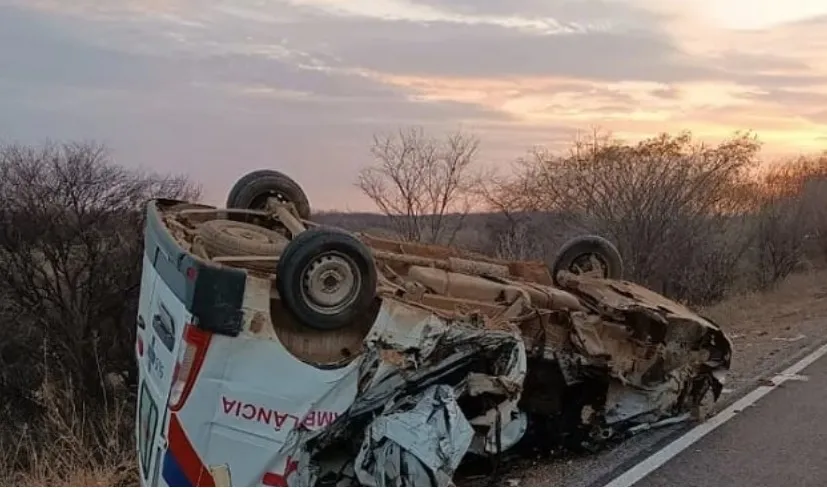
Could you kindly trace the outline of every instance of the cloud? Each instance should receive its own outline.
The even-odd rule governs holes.
[[[358,198],[347,183],[366,160],[372,132],[395,125],[419,124],[452,127],[469,118],[501,119],[504,115],[476,105],[447,101],[439,103],[414,102],[406,90],[379,82],[320,53],[308,53],[275,36],[253,40],[236,35],[237,23],[230,23],[215,36],[193,25],[179,25],[171,31],[168,24],[134,22],[135,30],[117,31],[127,21],[109,19],[118,12],[97,12],[93,19],[75,13],[44,15],[20,8],[1,8],[0,17],[0,63],[16,69],[0,71],[0,108],[3,113],[0,132],[5,140],[40,141],[46,139],[98,139],[109,144],[120,161],[133,166],[186,172],[203,183],[212,202],[220,202],[226,189],[241,172],[260,167],[277,167],[307,182],[308,193],[331,197],[318,203],[323,207],[341,206],[343,199]],[[338,195],[329,189],[340,187]]]
[[[619,1],[517,0],[510,2],[483,1],[481,5],[468,1],[427,3],[427,15],[413,8],[404,19],[404,4],[396,4],[396,15],[390,17],[378,11],[355,8],[368,1],[338,2],[331,0],[305,0],[304,5],[312,5],[336,15],[306,17],[300,22],[279,25],[279,33],[301,45],[313,46],[352,66],[397,75],[484,77],[556,75],[605,80],[638,80],[673,81],[710,76],[709,69],[683,55],[673,39],[656,24],[657,16]],[[333,9],[332,5],[351,6]]]
[[[434,10],[428,22],[399,19],[400,13],[390,20],[377,13],[372,14],[354,7],[333,16],[317,16],[298,23],[279,26],[284,35],[298,44],[312,46],[347,65],[369,71],[384,80],[411,78],[433,81],[446,78],[473,80],[475,84],[500,80],[555,78],[604,83],[636,81],[662,84],[660,95],[676,92],[675,85],[709,83],[738,84],[746,92],[795,86],[802,87],[827,83],[827,70],[816,69],[811,58],[795,56],[777,46],[770,50],[749,49],[760,42],[748,40],[745,36],[778,35],[748,31],[732,34],[743,42],[724,42],[700,52],[670,30],[666,16],[640,7],[637,3],[614,0],[569,0],[493,2],[423,0]],[[507,19],[529,17],[544,21],[547,15],[562,25],[575,26],[569,31],[545,32],[508,24]],[[329,9],[334,0],[306,0],[311,4]],[[446,97],[419,90],[420,94],[429,99]],[[488,18],[487,23],[456,20]],[[318,32],[324,32],[325,43],[318,43]],[[695,36],[704,30],[694,24]],[[782,26],[778,30],[790,31],[790,27]],[[454,93],[464,100],[469,97]]]
[[[394,33],[385,37],[377,44],[374,38],[351,38],[334,29],[332,35],[339,40],[331,51],[346,62],[371,70],[405,75],[478,77],[563,76],[601,80],[634,80],[673,81],[697,78],[705,73],[704,69],[688,61],[682,61],[667,40],[656,35],[644,32],[619,34],[607,32],[597,32],[549,35],[524,33],[513,29],[495,26],[464,26],[437,24],[427,26],[419,24],[399,22],[393,29]],[[360,29],[354,26],[347,26],[355,31]]]
[[[641,26],[649,28],[653,25],[657,25],[660,15],[652,10],[641,8],[633,3],[615,0],[513,0],[509,1],[493,0],[421,0],[423,3],[454,12],[469,15],[478,15],[482,13],[489,15],[507,17],[512,16],[553,18],[562,23],[570,23],[582,25],[611,25],[629,27]]]
[[[505,162],[536,143],[564,147],[578,130],[600,125],[632,140],[663,130],[692,129],[703,137],[719,138],[737,129],[753,128],[778,148],[813,147],[827,130],[824,109],[827,92],[827,17],[785,16],[794,21],[769,23],[757,17],[737,28],[720,24],[721,13],[704,0],[670,3],[641,0],[269,0],[244,3],[231,0],[75,0],[8,0],[0,10],[0,63],[15,68],[0,71],[0,134],[10,139],[75,138],[104,140],[123,163],[187,172],[205,183],[209,199],[219,203],[233,179],[246,170],[268,166],[294,174],[323,207],[366,206],[349,183],[358,167],[368,161],[371,134],[405,125],[424,125],[433,133],[461,127],[480,133],[486,162]]]
[[[78,42],[65,42],[73,36],[71,29],[64,29],[60,24],[10,8],[0,8],[0,58],[5,66],[14,68],[2,70],[1,78],[5,81],[62,86],[80,86],[97,88],[126,83],[139,78],[151,84],[161,80],[170,66],[156,66],[165,59],[150,59],[146,56],[134,55],[127,57],[114,50]]]

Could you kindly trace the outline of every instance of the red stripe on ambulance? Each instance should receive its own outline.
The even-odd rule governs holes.
[[[169,449],[180,466],[185,476],[193,486],[215,486],[215,481],[212,475],[200,459],[183,429],[177,415],[173,413],[170,418],[169,426],[168,439]]]
[[[298,461],[293,460],[292,458],[288,456],[285,469],[284,474],[269,472],[263,476],[262,483],[267,486],[282,487],[288,487],[287,479],[291,474],[298,471]]]

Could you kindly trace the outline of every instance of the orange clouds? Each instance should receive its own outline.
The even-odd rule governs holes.
[[[794,152],[819,149],[825,143],[819,138],[827,134],[827,117],[820,121],[810,120],[802,114],[812,106],[807,100],[827,102],[827,86],[787,89],[784,93],[801,95],[796,104],[774,100],[772,94],[765,89],[735,82],[690,82],[670,84],[643,82],[600,83],[588,80],[549,78],[520,78],[506,77],[485,79],[475,78],[469,79],[401,76],[373,73],[374,78],[407,89],[418,99],[432,101],[458,101],[475,104],[506,114],[518,125],[536,127],[565,125],[577,127],[602,126],[622,137],[636,139],[661,131],[693,130],[700,137],[718,138],[727,136],[736,130],[756,130],[770,152]]]

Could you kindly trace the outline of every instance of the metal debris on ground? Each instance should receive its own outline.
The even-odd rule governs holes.
[[[803,334],[798,334],[798,335],[791,337],[774,337],[773,339],[774,341],[791,342],[796,342],[800,340],[805,339],[807,336]]]

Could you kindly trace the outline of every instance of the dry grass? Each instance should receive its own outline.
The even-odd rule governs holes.
[[[13,436],[6,432],[0,450],[0,486],[137,486],[137,459],[134,447],[133,436],[129,435],[134,423],[132,403],[125,397],[111,399],[101,412],[90,412],[85,405],[76,403],[70,387],[59,389],[53,387],[54,383],[45,383],[37,394],[45,413],[39,423],[22,425]]]
[[[763,293],[753,292],[740,294],[705,309],[703,312],[726,327],[728,331],[737,334],[757,329],[766,331],[781,330],[791,322],[827,317],[827,269],[822,267],[812,269],[791,276],[771,290]]]
[[[821,266],[801,273],[792,275],[768,292],[740,294],[703,310],[708,316],[719,323],[731,337],[734,349],[732,368],[728,379],[730,391],[746,385],[772,370],[776,369],[783,360],[798,351],[823,339],[827,322],[827,267]]]
[[[137,468],[133,466],[125,466],[125,460],[115,465],[87,466],[70,466],[60,473],[56,473],[50,468],[45,471],[35,471],[2,480],[3,486],[69,486],[90,487],[95,486],[99,487],[114,486],[137,486]],[[135,465],[134,458],[129,460]]]

